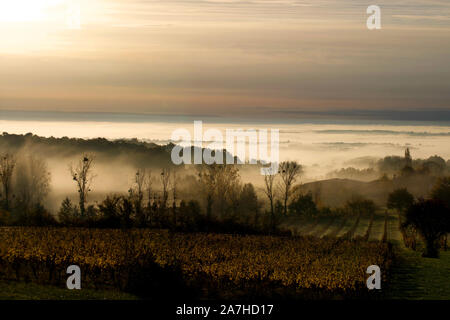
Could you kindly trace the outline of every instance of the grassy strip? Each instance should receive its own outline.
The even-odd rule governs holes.
[[[399,229],[399,219],[398,214],[390,214],[392,215],[388,215],[388,240],[393,242],[396,243],[402,244],[403,242],[402,235]]]
[[[368,227],[365,236],[364,234],[364,238],[367,242],[368,240],[370,235],[373,227],[374,218],[374,214],[372,214],[370,218],[369,226]]]
[[[370,225],[370,222],[372,218],[367,216],[363,216],[365,217],[361,217],[355,230],[354,229],[353,237],[354,239],[358,238],[362,238],[366,236],[368,230]]]
[[[321,238],[328,237],[335,237],[336,235],[343,226],[345,224],[346,220],[344,217],[340,217],[336,218],[327,230],[322,234]]]
[[[324,217],[326,218],[321,218],[320,217],[319,222],[316,227],[311,231],[307,234],[310,236],[320,237],[326,230],[330,226],[334,219],[332,216],[332,218],[328,217]]]
[[[306,220],[302,219],[295,217],[297,218],[288,218],[286,221],[281,227],[282,230],[289,230],[293,236],[299,236],[304,235],[305,232],[308,232],[314,228],[318,221],[314,220]]]
[[[306,224],[305,227],[299,230],[297,230],[298,234],[298,235],[305,236],[314,231],[318,225],[319,224],[319,220],[318,219],[314,219],[311,223]]]
[[[368,238],[369,241],[382,241],[383,239],[385,227],[385,215],[383,214],[381,215],[375,214],[372,226],[369,237]]]
[[[346,239],[352,239],[356,229],[357,229],[358,226],[361,219],[361,214],[359,214],[354,224],[350,230],[343,236]]]
[[[336,236],[340,238],[345,238],[346,234],[352,229],[354,225],[356,220],[357,220],[356,217],[352,216],[348,217],[345,223],[337,234]]]
[[[33,283],[29,283],[16,281],[0,281],[0,300],[133,300],[138,299],[136,296],[118,291],[112,290],[94,290],[88,289],[74,290],[53,286],[41,285]]]
[[[397,257],[396,262],[392,267],[390,277],[386,287],[387,298],[392,299],[436,300],[450,300],[450,251],[441,251],[441,255],[439,259],[425,258],[421,257],[422,252],[413,250],[398,246],[396,246],[396,253]]]

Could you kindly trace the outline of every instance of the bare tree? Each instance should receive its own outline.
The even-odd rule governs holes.
[[[176,211],[176,200],[178,195],[177,192],[178,192],[177,188],[178,182],[177,171],[175,170],[172,171],[171,179],[170,183],[172,188],[173,206],[173,219],[174,227],[175,227],[177,222]]]
[[[137,219],[140,223],[144,223],[143,210],[143,205],[144,195],[146,180],[146,169],[138,169],[135,174],[134,179],[133,186],[129,190],[131,200],[134,205]]]
[[[10,154],[5,154],[1,156],[0,165],[0,181],[2,186],[4,199],[4,206],[5,210],[10,210],[10,203],[9,199],[10,199],[12,179],[13,174],[16,163],[16,160],[14,156]]]
[[[199,167],[199,181],[202,187],[202,190],[207,196],[206,200],[207,204],[207,215],[210,216],[213,203],[216,203],[220,214],[223,218],[227,210],[227,207],[230,203],[233,189],[231,189],[239,183],[239,171],[237,167],[233,165],[219,164],[213,164],[211,165],[204,165]]]
[[[279,164],[279,173],[282,181],[279,185],[280,190],[283,196],[284,206],[284,215],[287,216],[287,205],[289,198],[291,195],[291,191],[292,187],[296,180],[298,176],[302,171],[302,167],[294,161],[286,161]]]
[[[147,170],[147,172],[145,182],[145,189],[147,194],[148,200],[148,207],[150,207],[152,199],[152,193],[153,189],[152,188],[153,182],[153,178],[150,170]],[[153,196],[154,198],[154,195]]]
[[[15,178],[15,188],[18,199],[28,209],[34,205],[39,204],[45,197],[48,193],[50,188],[50,179],[51,177],[46,164],[45,161],[32,155],[30,155],[22,158],[17,164],[17,171],[20,172],[20,175],[17,174]]]
[[[78,162],[76,166],[70,165],[70,172],[74,181],[76,182],[78,190],[79,196],[79,200],[80,214],[84,217],[86,211],[85,206],[87,199],[88,194],[91,190],[90,187],[92,183],[93,178],[95,177],[92,173],[92,165],[94,158],[92,155],[85,154]]]
[[[214,199],[215,181],[215,176],[212,170],[207,168],[209,166],[203,165],[198,167],[197,166],[198,172],[199,182],[202,193],[206,195],[206,215],[207,219],[210,219],[212,214],[212,207]]]
[[[136,191],[135,191],[137,198],[137,206],[140,210],[142,208],[142,204],[144,196],[144,191],[146,180],[146,170],[144,169],[138,169],[135,175],[135,181]]]
[[[275,192],[274,183],[276,176],[277,175],[265,175],[264,177],[264,181],[265,185],[264,192],[265,193],[269,200],[270,206],[271,222],[271,226],[272,232],[275,227],[275,223],[274,204]]]
[[[228,212],[230,213],[229,218],[235,221],[242,221],[245,223],[249,223],[249,212],[245,210],[245,206],[248,205],[247,200],[243,198],[243,191],[244,185],[237,179],[236,182],[229,185],[226,198],[224,204],[229,208]]]
[[[232,195],[233,189],[239,182],[239,177],[238,168],[234,165],[226,165],[225,164],[216,166],[215,174],[216,172],[216,198],[218,205],[219,212],[222,218],[226,215],[227,207],[230,204]]]
[[[160,177],[161,183],[163,188],[162,193],[162,207],[166,209],[169,193],[169,187],[170,177],[171,173],[169,168],[163,168]]]

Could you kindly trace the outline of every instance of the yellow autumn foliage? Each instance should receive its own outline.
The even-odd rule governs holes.
[[[0,263],[12,265],[29,261],[40,264],[50,265],[57,269],[65,270],[71,264],[80,265],[82,272],[119,272],[132,265],[144,265],[151,261],[163,268],[177,265],[185,278],[204,277],[219,281],[230,281],[238,285],[247,282],[262,281],[300,288],[312,288],[353,290],[364,287],[367,276],[366,270],[369,265],[378,265],[386,270],[390,263],[390,252],[387,244],[379,242],[353,241],[345,240],[270,236],[193,233],[189,234],[173,233],[163,230],[134,229],[128,230],[61,228],[11,227],[0,229]]]

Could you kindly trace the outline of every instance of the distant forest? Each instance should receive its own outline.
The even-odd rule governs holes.
[[[138,167],[144,166],[157,167],[165,166],[171,163],[170,154],[173,144],[169,144],[165,146],[161,146],[154,143],[140,141],[137,139],[121,139],[112,141],[104,138],[89,139],[71,138],[65,137],[59,138],[49,137],[49,138],[37,136],[30,133],[23,135],[3,133],[0,137],[0,148],[1,152],[16,153],[23,152],[40,155],[47,157],[65,157],[78,156],[84,153],[95,153],[98,161],[107,161],[125,154],[128,162],[132,165]]]

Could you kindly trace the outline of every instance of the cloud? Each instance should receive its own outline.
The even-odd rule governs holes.
[[[430,109],[449,108],[450,94],[450,67],[448,60],[450,49],[449,3],[444,1],[382,1],[382,30],[372,33],[365,28],[367,1],[334,0],[306,1],[289,0],[205,1],[162,0],[144,1],[82,1],[82,29],[75,31],[42,24],[4,25],[0,30],[0,70],[0,108],[9,109],[112,111],[186,113],[212,114],[244,113],[251,108],[264,106],[285,116],[290,114],[281,110],[398,109]],[[404,18],[421,16],[426,19]]]
[[[430,136],[450,136],[450,132],[442,132],[438,133],[426,132],[402,131],[379,130],[378,130],[318,130],[317,133],[328,134],[353,134],[376,135],[396,135],[419,136],[425,136],[423,137]]]

